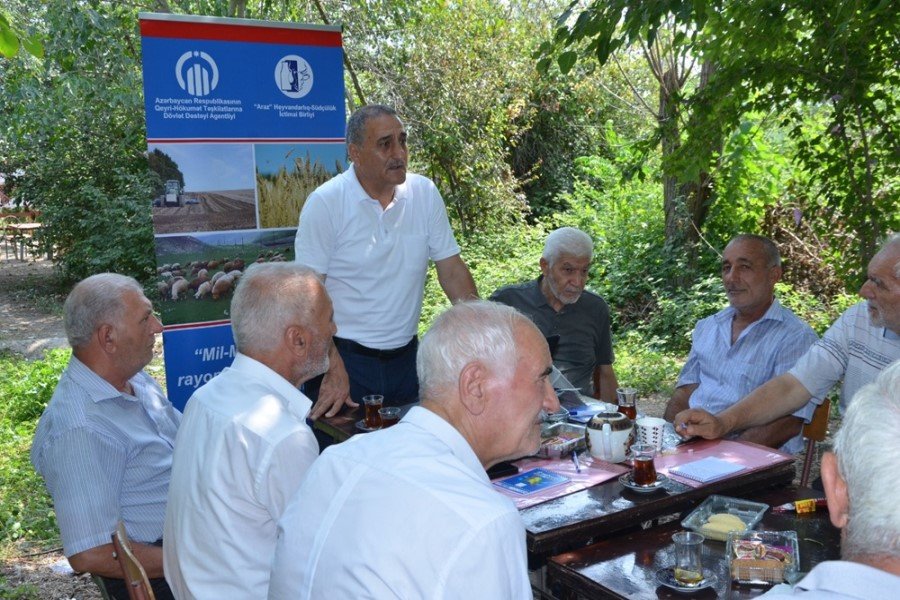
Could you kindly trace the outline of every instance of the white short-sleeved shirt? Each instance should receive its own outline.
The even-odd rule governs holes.
[[[165,524],[164,569],[166,578],[176,598],[266,598],[275,545],[277,520],[318,452],[318,445],[305,420],[312,403],[288,381],[258,361],[239,353],[231,366],[195,392],[187,404],[174,455]]]
[[[122,394],[73,355],[55,390],[52,398],[40,419],[32,444],[31,459],[36,471],[42,475],[54,503],[65,555],[69,556],[109,543],[119,520],[124,521],[129,537],[138,542],[151,543],[161,539],[172,461],[172,454],[181,415],[166,398],[161,389],[148,374],[141,372],[129,379],[135,395]]]
[[[694,329],[690,354],[678,378],[677,386],[699,384],[689,398],[690,408],[701,408],[715,415],[736,403],[762,384],[788,371],[797,361],[818,339],[811,327],[775,300],[763,316],[743,330],[735,343],[731,343],[731,330],[735,309],[729,306],[718,313],[699,321]],[[802,433],[782,445],[783,452],[796,453],[802,448]],[[809,422],[817,403],[811,400],[793,415]]]
[[[824,397],[834,384],[842,380],[840,405],[842,411],[846,409],[855,393],[863,386],[874,381],[880,372],[895,361],[900,360],[900,336],[884,327],[872,327],[867,310],[867,303],[863,301],[847,309],[789,372],[815,397]]]
[[[327,276],[325,284],[333,303],[337,335],[376,349],[392,349],[405,345],[417,333],[429,260],[438,261],[459,254],[460,250],[450,227],[444,203],[434,183],[425,177],[409,173],[404,184],[397,186],[394,199],[386,209],[365,193],[352,168],[334,177],[313,192],[302,207],[295,243],[297,261]]]
[[[421,600],[490,598],[516,600],[533,598],[528,578],[524,526],[513,503],[493,489],[481,464],[461,434],[434,412],[415,406],[397,426],[329,447],[310,469],[309,474],[282,517],[269,597],[275,599],[354,599],[416,598]]]

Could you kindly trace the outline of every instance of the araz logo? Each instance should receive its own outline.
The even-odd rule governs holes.
[[[281,92],[292,99],[302,98],[310,92],[313,86],[313,72],[308,62],[297,55],[286,55],[276,63],[274,75],[276,84]]]
[[[176,78],[179,86],[189,94],[193,96],[207,96],[215,89],[218,83],[219,75],[217,64],[210,55],[201,51],[188,51],[181,55],[175,66]]]

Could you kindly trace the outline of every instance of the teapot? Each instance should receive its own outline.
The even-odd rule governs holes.
[[[618,463],[626,460],[628,449],[632,443],[634,426],[631,420],[623,414],[616,412],[601,412],[594,416],[587,425],[585,436],[588,449],[592,457],[608,462]]]

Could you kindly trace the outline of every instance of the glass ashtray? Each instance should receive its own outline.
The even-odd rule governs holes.
[[[743,533],[753,529],[761,520],[769,506],[768,504],[719,495],[710,495],[680,523],[684,528],[701,533],[708,539],[726,542],[730,531]],[[739,525],[737,519],[744,525]]]
[[[585,427],[567,423],[558,423],[542,428],[541,433],[541,444],[536,455],[540,457],[556,459],[561,458],[585,447]]]
[[[793,581],[799,569],[799,549],[796,531],[751,531],[744,533],[729,532],[726,547],[726,554],[732,581],[742,584],[768,585],[781,583],[787,581]]]

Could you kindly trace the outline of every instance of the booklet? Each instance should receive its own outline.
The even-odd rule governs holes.
[[[525,495],[529,494],[570,481],[569,478],[549,470],[541,468],[535,468],[512,477],[498,481],[493,482],[495,485],[519,494]]]
[[[670,468],[668,473],[703,483],[707,483],[741,471],[745,469],[743,465],[737,464],[715,457],[708,457]]]

